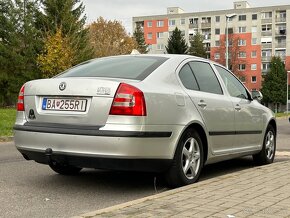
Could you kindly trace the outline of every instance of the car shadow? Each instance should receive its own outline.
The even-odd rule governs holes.
[[[150,195],[159,193],[169,189],[166,184],[164,177],[162,175],[154,173],[114,171],[101,170],[87,169],[83,169],[78,175],[68,176],[59,175],[53,172],[49,173],[46,177],[39,180],[40,183],[44,182],[49,184],[53,184],[56,186],[61,186],[65,185],[67,187],[74,188],[78,187],[84,190],[91,191],[104,189],[105,190],[110,190],[110,192],[119,193],[125,192],[128,193],[144,192]],[[253,168],[257,167],[250,156],[241,158],[230,160],[204,166],[200,179],[202,181],[212,178],[222,176],[230,173]],[[290,159],[286,157],[277,159],[276,162],[286,161]]]

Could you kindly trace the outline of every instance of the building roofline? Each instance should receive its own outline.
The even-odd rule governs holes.
[[[270,9],[278,9],[285,10],[290,9],[290,5],[277,5],[273,6],[255,7],[254,7],[239,9],[235,9],[217,10],[207,11],[189,12],[177,14],[163,14],[155,15],[139,16],[131,18],[134,20],[141,20],[139,19],[146,20],[147,17],[149,21],[151,19],[154,17],[155,18],[159,18],[176,17],[178,16],[183,17],[192,16],[192,15],[196,16],[207,15],[211,13],[215,14],[214,15],[230,13],[235,13],[242,12],[240,13],[247,12],[259,12],[266,11]]]

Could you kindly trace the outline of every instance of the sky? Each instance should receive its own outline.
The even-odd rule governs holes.
[[[186,12],[194,12],[209,11],[220,10],[233,9],[233,4],[234,0],[142,0],[82,0],[85,6],[85,13],[87,16],[87,23],[91,23],[101,16],[108,20],[117,20],[121,22],[128,32],[132,32],[132,17],[141,16],[154,15],[167,14],[167,7],[178,7],[182,8]],[[258,7],[278,5],[290,5],[290,0],[247,0],[251,7]]]

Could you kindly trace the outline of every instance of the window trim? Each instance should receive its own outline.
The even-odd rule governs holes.
[[[257,76],[251,76],[251,83],[257,83]],[[253,81],[253,77],[255,77],[255,81]]]
[[[160,27],[158,28],[163,27],[164,27],[164,20],[157,20],[156,25],[156,27]],[[163,23],[162,24],[162,25],[159,24]]]
[[[153,27],[153,24],[152,19],[151,21],[147,21],[147,27],[149,28]],[[148,24],[151,23],[151,25]]]

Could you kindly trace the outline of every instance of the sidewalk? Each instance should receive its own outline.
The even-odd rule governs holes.
[[[122,204],[99,210],[79,216],[77,218],[110,217],[191,217],[219,217],[223,218],[246,217],[290,217],[290,160],[288,154],[280,153],[279,156],[281,161],[269,165],[252,168],[232,173],[209,179],[187,186],[167,191],[162,193]]]

